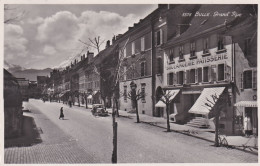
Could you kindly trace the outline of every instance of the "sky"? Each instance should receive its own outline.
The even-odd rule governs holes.
[[[133,25],[156,9],[158,5],[154,4],[145,5],[147,4],[100,4],[96,5],[92,4],[81,4],[73,5],[69,4],[65,5],[56,5],[52,4],[46,5],[40,4],[32,5],[25,4],[21,5],[8,5],[8,8],[13,10],[5,10],[4,17],[7,18],[11,18],[14,16],[21,16],[18,21],[4,24],[4,61],[10,65],[18,65],[24,68],[31,69],[29,68],[38,69],[65,67],[81,53],[91,51],[97,53],[96,49],[91,48],[78,41],[80,40],[86,42],[100,35],[101,41],[105,41],[101,48],[104,48],[107,40],[111,40],[114,35],[121,34],[127,31],[128,27]]]

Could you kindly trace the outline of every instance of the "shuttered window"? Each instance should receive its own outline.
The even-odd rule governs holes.
[[[191,69],[190,72],[189,76],[190,78],[190,83],[195,83],[196,77],[196,73],[195,69]]]
[[[203,82],[209,82],[209,75],[210,71],[209,73],[209,67],[203,67]]]
[[[253,81],[252,86],[253,89],[257,89],[257,71],[255,68],[253,71],[253,80],[252,83]]]
[[[198,68],[197,70],[198,76],[198,83],[201,83],[202,81],[202,68]]]
[[[168,74],[169,78],[169,85],[173,85],[173,73],[170,73]]]

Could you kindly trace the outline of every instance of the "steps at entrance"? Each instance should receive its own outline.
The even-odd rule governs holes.
[[[208,128],[209,126],[207,123],[207,119],[202,117],[196,117],[190,121],[186,124],[188,126],[200,128]]]

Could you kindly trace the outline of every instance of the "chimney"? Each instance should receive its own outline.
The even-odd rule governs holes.
[[[81,56],[81,62],[83,60],[83,56]]]
[[[116,40],[115,35],[114,35],[112,39],[112,44],[114,44],[115,40]]]
[[[83,61],[85,58],[85,54],[83,54]]]
[[[74,63],[75,66],[77,62],[75,58]]]
[[[122,35],[123,34],[119,34],[116,36],[116,40],[120,38]]]
[[[93,52],[89,52],[89,50],[87,54],[88,60],[88,62],[91,62],[94,56],[94,53]]]
[[[106,47],[107,49],[110,45],[110,40],[107,40]]]

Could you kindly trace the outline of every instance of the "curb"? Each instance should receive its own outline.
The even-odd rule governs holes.
[[[209,142],[213,143],[216,142],[205,138],[194,135],[189,134],[181,131],[169,129],[172,131],[170,132],[174,132],[189,136],[199,139]],[[233,149],[240,150],[240,151],[256,155],[258,155],[258,152],[254,152],[246,150],[243,149],[235,146],[229,145],[232,147],[226,147],[229,149]],[[152,123],[141,121],[139,122],[145,124],[146,124],[157,127],[164,129],[168,129],[165,127],[159,126]],[[131,118],[128,116],[119,115],[122,117],[130,119],[134,119],[132,118]],[[110,114],[112,114],[111,112]]]

